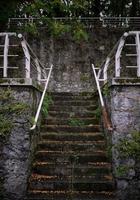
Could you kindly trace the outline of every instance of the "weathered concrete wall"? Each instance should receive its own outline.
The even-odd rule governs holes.
[[[30,166],[32,159],[33,153],[38,135],[38,133],[33,133],[29,130],[33,122],[32,118],[34,117],[40,97],[41,93],[37,88],[32,85],[26,85],[26,80],[23,85],[15,86],[9,84],[8,87],[3,84],[0,88],[0,92],[5,91],[10,88],[10,93],[11,91],[10,97],[14,97],[9,100],[10,105],[14,105],[13,109],[16,112],[11,112],[11,116],[7,116],[7,120],[11,120],[12,124],[12,127],[9,134],[5,138],[0,136],[1,153],[0,168],[0,174],[3,178],[2,182],[3,184],[2,188],[4,192],[4,199],[9,200],[13,200],[13,199],[17,200],[22,199],[26,193],[27,183],[27,179],[29,175],[30,170]],[[16,113],[17,106],[15,105],[21,106],[21,110],[20,108]],[[0,104],[2,104],[2,101],[0,101]],[[22,108],[24,104],[26,106]],[[27,104],[27,110],[26,108]]]
[[[41,34],[41,39],[37,38],[37,39],[32,40],[32,38],[28,38],[33,48],[44,64],[48,67],[52,63],[54,64],[54,68],[52,74],[52,76],[49,87],[49,90],[53,91],[64,92],[70,92],[68,91],[76,92],[93,91],[95,86],[92,72],[91,67],[92,62],[96,64],[96,66],[100,66],[103,61],[111,50],[122,34],[123,34],[124,30],[109,29],[99,28],[99,29],[95,28],[91,31],[89,31],[89,37],[88,41],[74,41],[70,35],[63,36],[56,39],[48,36],[43,30]]]
[[[140,164],[137,159],[132,159],[132,157],[128,157],[126,158],[122,157],[122,152],[117,149],[117,145],[121,145],[120,140],[126,139],[126,138],[130,139],[132,137],[131,134],[135,132],[140,133],[140,80],[122,80],[124,81],[117,79],[119,80],[114,80],[110,88],[111,93],[110,94],[110,103],[111,119],[113,124],[114,130],[112,134],[112,140],[113,150],[112,154],[113,164],[114,175],[116,178],[118,192],[117,190],[118,199],[121,200],[138,200],[140,197],[140,174],[139,170],[140,168]]]

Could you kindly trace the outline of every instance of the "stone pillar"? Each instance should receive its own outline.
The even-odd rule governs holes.
[[[0,176],[4,178],[1,179],[1,183],[3,194],[1,198],[8,200],[14,200],[12,199],[19,200],[24,199],[26,193],[27,185],[27,181],[30,171],[30,167],[33,153],[38,135],[36,132],[31,132],[30,128],[33,122],[33,118],[37,109],[37,107],[41,94],[41,92],[37,86],[33,83],[31,79],[6,79],[8,80],[1,79],[0,90],[0,102],[0,108],[2,111],[1,117],[3,117],[4,121],[3,123],[7,123],[5,132],[3,128],[0,131],[0,152],[1,156],[0,165]],[[5,113],[3,112],[5,108]]]
[[[129,156],[122,156],[124,153],[120,151],[120,147],[123,143],[119,140],[123,141],[132,139],[132,135],[134,132],[140,134],[140,79],[113,79],[110,88],[110,105],[111,119],[113,124],[114,130],[112,134],[112,140],[113,150],[112,154],[113,164],[113,169],[117,184],[117,194],[119,200],[138,200],[140,197],[140,170],[140,166],[137,158]]]

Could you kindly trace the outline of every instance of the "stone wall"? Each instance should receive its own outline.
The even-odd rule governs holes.
[[[140,163],[138,158],[130,157],[132,156],[123,157],[123,152],[120,151],[120,148],[122,149],[122,145],[118,150],[119,145],[123,144],[121,141],[128,139],[131,139],[134,132],[140,134],[140,79],[114,79],[111,85],[110,90],[110,105],[111,119],[113,124],[114,130],[112,134],[112,140],[113,150],[112,154],[114,175],[116,179],[117,183],[117,195],[119,200],[138,200],[140,197]]]
[[[42,31],[40,38],[33,39],[31,38],[26,38],[30,43],[44,65],[49,66],[53,62],[54,66],[50,83],[49,88],[51,91],[66,92],[71,92],[69,91],[76,92],[93,91],[95,86],[94,81],[93,74],[91,68],[91,63],[96,64],[96,67],[100,66],[103,61],[109,53],[120,37],[121,37],[125,30],[110,29],[104,28],[95,28],[89,31],[89,37],[88,41],[74,41],[70,35],[65,35],[56,39],[51,37],[46,35],[48,34]]]
[[[41,92],[33,85],[28,83],[26,86],[26,79],[23,85],[18,83],[14,85],[7,84],[2,84],[0,88],[0,92],[10,90],[10,94],[9,99],[9,105],[13,105],[13,113],[12,110],[10,116],[7,116],[7,110],[4,116],[6,116],[8,121],[12,123],[12,127],[9,134],[5,133],[6,134],[5,138],[2,134],[0,137],[0,151],[1,155],[0,166],[0,176],[4,178],[1,181],[1,188],[4,194],[3,198],[1,191],[1,199],[11,200],[15,199],[16,200],[22,200],[26,193],[27,184],[27,180],[30,172],[30,165],[32,160],[33,152],[35,147],[39,132],[30,132],[30,128],[33,122],[33,117],[35,116],[35,112],[37,108],[38,102],[40,98]],[[0,99],[0,104],[2,104],[2,102]],[[0,130],[0,134],[1,132],[3,130]]]

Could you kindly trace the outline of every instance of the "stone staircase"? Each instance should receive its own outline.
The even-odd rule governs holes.
[[[111,165],[108,158],[106,148],[106,142],[100,126],[99,121],[96,116],[97,101],[93,94],[87,93],[76,94],[68,93],[50,93],[53,101],[49,108],[48,118],[44,120],[41,134],[41,138],[38,143],[32,169],[32,173],[29,179],[29,184],[27,198],[29,200],[65,200],[90,200],[88,199],[97,200],[115,200],[115,185],[111,171]]]

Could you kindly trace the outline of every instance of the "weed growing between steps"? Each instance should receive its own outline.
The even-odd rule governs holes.
[[[9,135],[12,129],[13,125],[13,118],[15,114],[16,116],[21,114],[27,110],[29,109],[29,105],[25,104],[27,103],[17,102],[11,89],[9,88],[6,90],[2,90],[0,96],[0,137],[4,138]]]
[[[42,113],[43,117],[47,117],[48,115],[48,113],[49,105],[53,103],[52,97],[48,94],[47,94],[44,99],[42,109]]]
[[[97,120],[99,120],[101,117],[101,107],[97,107],[97,109],[93,111],[93,113]]]
[[[72,118],[74,119],[69,119],[68,124],[68,125],[73,126],[78,126],[82,127],[86,124],[82,121],[83,120],[77,119]]]

